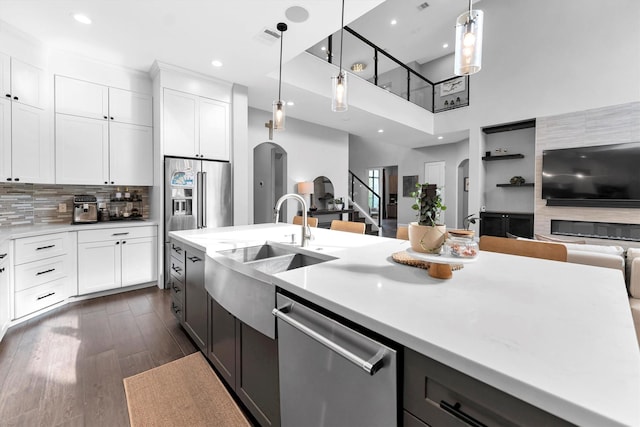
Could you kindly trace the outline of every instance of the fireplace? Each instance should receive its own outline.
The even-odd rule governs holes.
[[[551,234],[580,237],[597,238],[612,240],[619,240],[640,242],[640,224],[627,224],[604,222],[574,221],[566,220],[551,220]]]

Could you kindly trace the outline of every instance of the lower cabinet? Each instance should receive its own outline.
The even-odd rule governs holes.
[[[69,297],[77,294],[76,232],[62,232],[17,239],[14,240],[13,266],[14,276],[14,308],[13,318],[20,318],[65,300]]]
[[[186,246],[184,266],[184,286],[185,288],[184,301],[183,325],[192,338],[202,351],[206,352],[208,340],[207,338],[208,326],[208,294],[205,288],[204,275],[205,254],[190,247]]]
[[[262,426],[280,426],[279,379],[277,341],[270,338],[241,322],[237,319],[236,375],[236,386],[235,390],[239,397]]]
[[[277,341],[266,336],[238,320],[209,296],[210,330],[210,343],[207,357],[216,368],[220,375],[235,392],[261,426],[280,426],[280,412]]]
[[[9,255],[9,244],[7,240],[4,244],[0,244],[0,340],[3,338],[11,319],[10,307],[11,296],[9,274],[9,266],[10,262]]]
[[[533,238],[534,216],[532,213],[487,212],[480,212],[480,235],[487,235],[501,237],[507,237],[507,233],[515,235],[519,237]]]
[[[572,424],[486,384],[409,349],[405,349],[404,360],[404,382],[403,413],[404,425],[416,427],[425,425],[434,426],[506,426],[521,425],[544,426],[568,426]]]
[[[85,294],[154,281],[157,279],[156,242],[157,230],[155,226],[143,226],[81,231],[78,232],[78,294]]]
[[[236,318],[226,310],[212,298],[208,296],[209,303],[210,323],[210,343],[208,353],[208,357],[225,381],[230,385],[232,389],[236,389]]]

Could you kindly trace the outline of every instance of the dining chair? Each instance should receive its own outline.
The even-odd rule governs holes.
[[[408,231],[408,226],[398,226],[397,229],[396,234],[396,238],[399,239],[405,240],[409,240]]]
[[[365,234],[366,226],[364,222],[357,222],[337,220],[333,220],[331,223],[330,229],[333,230],[349,232],[360,234]]]
[[[314,217],[307,217],[307,222],[308,226],[313,227],[317,227],[318,225],[318,218]],[[303,216],[294,216],[293,219],[293,224],[298,225],[302,225]]]
[[[558,243],[506,238],[500,237],[484,235],[480,237],[479,247],[481,251],[486,251],[538,258],[566,262],[567,260],[567,249],[565,245]]]

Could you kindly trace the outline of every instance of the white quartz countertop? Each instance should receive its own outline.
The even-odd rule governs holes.
[[[623,277],[619,270],[485,252],[481,252],[477,262],[465,265],[448,280],[433,279],[424,270],[395,263],[390,255],[408,248],[409,242],[313,228],[314,238],[307,250],[330,254],[334,260],[273,275],[273,281],[278,286],[403,345],[578,425],[589,426],[621,425],[640,426],[640,356]],[[220,250],[263,243],[269,241],[287,242],[294,232],[299,243],[300,226],[265,224],[204,230],[173,232],[169,235],[210,254]]]
[[[5,229],[0,228],[0,243],[5,240],[37,236],[47,234],[71,231],[79,231],[99,229],[120,228],[130,227],[149,226],[157,225],[156,221],[142,220],[130,220],[128,221],[109,221],[93,223],[79,224],[50,224],[24,225],[13,227],[8,227]]]

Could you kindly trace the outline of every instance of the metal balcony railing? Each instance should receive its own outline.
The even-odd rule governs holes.
[[[434,113],[445,111],[469,105],[469,76],[456,76],[435,83],[422,75],[421,65],[415,62],[410,66],[400,61],[350,28],[344,26],[343,55],[343,68],[353,75],[360,77],[425,109]],[[335,40],[339,41],[340,30],[306,51],[330,63],[340,57],[340,43],[334,43]]]

